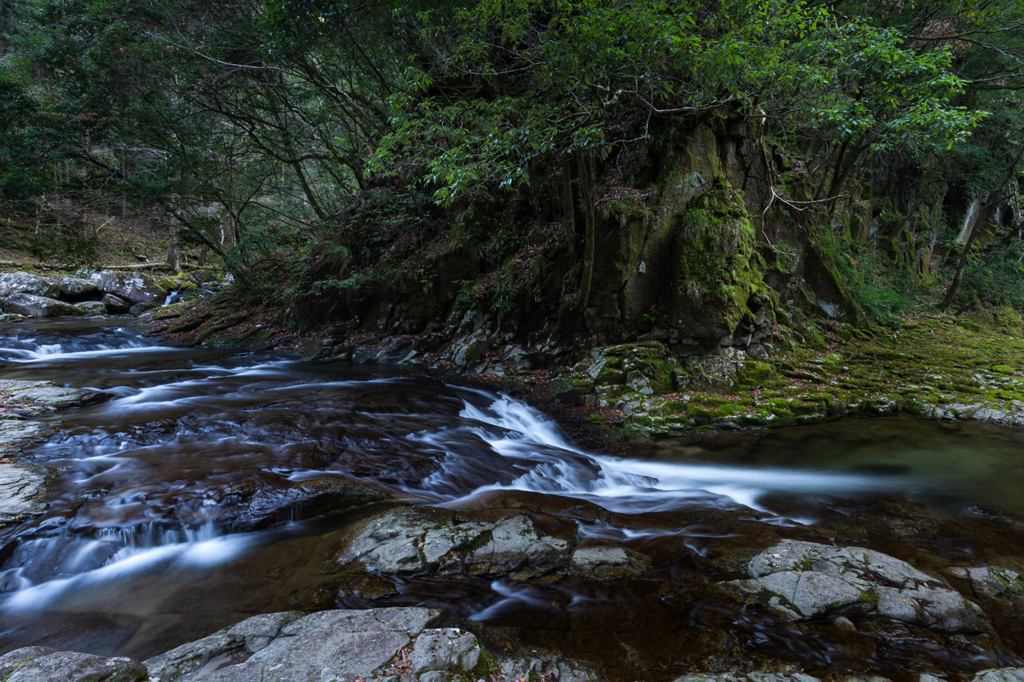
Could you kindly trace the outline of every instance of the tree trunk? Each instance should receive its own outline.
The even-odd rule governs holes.
[[[576,158],[578,168],[581,210],[583,211],[585,228],[584,241],[583,267],[578,304],[578,309],[585,314],[589,300],[595,253],[595,205],[596,161],[595,157],[592,153],[577,151]]]

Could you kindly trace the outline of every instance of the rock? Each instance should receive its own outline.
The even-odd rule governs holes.
[[[152,679],[162,682],[172,682],[200,670],[215,658],[224,663],[226,656],[234,654],[241,656],[254,653],[266,647],[280,632],[282,627],[302,617],[302,612],[285,612],[255,616],[202,639],[182,645],[170,651],[145,661]]]
[[[106,315],[108,312],[107,305],[101,301],[86,301],[75,304],[87,315]]]
[[[488,539],[465,561],[470,573],[511,573],[528,567],[530,573],[539,572],[543,574],[568,565],[568,542],[540,533],[527,514],[518,514],[495,523]]]
[[[63,276],[57,279],[61,297],[68,299],[78,299],[94,295],[97,291],[97,285],[88,280],[74,277]]]
[[[61,295],[61,287],[57,282],[40,276],[23,272],[0,274],[0,298],[8,297],[13,294],[22,293],[54,299]]]
[[[127,301],[113,294],[105,294],[101,300],[110,313],[115,314],[119,314],[128,313],[131,308],[131,304]]]
[[[763,673],[753,672],[749,673],[737,672],[727,673],[691,674],[677,679],[673,682],[819,682],[819,678],[812,677],[801,673]]]
[[[370,569],[389,575],[421,573],[425,572],[514,575],[518,580],[569,568],[570,542],[539,532],[528,513],[516,513],[490,521],[470,519],[455,524],[453,511],[419,508],[400,508],[387,511],[356,525],[346,551],[338,560],[344,564],[357,562]]]
[[[974,676],[973,682],[1024,682],[1024,668],[994,668],[990,670],[984,670]]]
[[[128,313],[134,316],[138,316],[153,308],[157,307],[157,304],[152,302],[145,303],[141,303],[137,304],[131,306]]]
[[[17,649],[0,657],[0,680],[6,680],[9,675],[19,667],[32,660],[41,656],[54,652],[55,650],[44,647],[36,646]]]
[[[341,558],[342,563],[357,561],[382,573],[392,575],[421,572],[439,568],[442,559],[450,558],[453,552],[467,549],[490,530],[485,525],[470,522],[456,525],[451,524],[451,514],[443,510],[401,508],[372,517],[358,526],[345,554]]]
[[[74,305],[51,298],[23,293],[16,293],[4,299],[4,310],[9,313],[13,313],[29,317],[54,317],[85,314],[83,310]]]
[[[472,671],[480,660],[481,648],[474,635],[457,628],[426,629],[417,638],[408,660],[414,674],[420,675],[429,671]]]
[[[53,382],[0,380],[0,397],[7,398],[2,411],[7,415],[19,418],[31,418],[50,414],[58,410],[84,406],[113,398],[112,394],[85,389],[65,387]]]
[[[250,682],[257,679],[266,682],[290,682],[294,680],[348,680],[384,676],[388,665],[402,649],[410,648],[415,651],[419,643],[414,641],[425,629],[440,623],[442,611],[421,608],[391,608],[360,611],[337,610],[320,612],[301,617],[288,613],[257,617],[147,661],[153,682]],[[430,647],[424,646],[424,660]]]
[[[753,579],[720,583],[722,589],[740,598],[754,597],[762,601],[778,616],[787,620],[840,616],[849,611],[876,612],[877,616],[892,619],[949,633],[985,631],[988,627],[981,609],[950,588],[944,581],[917,570],[905,562],[872,550],[854,547],[838,548],[798,541],[786,540],[760,554],[750,561],[746,571]]]
[[[967,568],[957,567],[949,569],[945,573],[955,577],[968,580],[971,584],[976,596],[991,599],[1003,598],[1016,603],[1024,603],[1024,582],[1019,574],[1014,571],[994,566]]]
[[[25,319],[25,316],[19,314],[11,313],[0,314],[0,323],[20,322]]]
[[[5,451],[21,447],[43,436],[45,431],[42,425],[37,422],[26,421],[19,419],[0,419],[0,451]]]
[[[114,295],[132,304],[149,303],[159,304],[167,297],[167,291],[158,286],[148,274],[133,272],[102,271],[91,276],[90,280],[102,293]]]
[[[1024,682],[1024,668],[1002,668],[1000,669],[991,669],[982,671],[975,675],[972,682]]]
[[[146,682],[148,675],[146,667],[130,658],[106,658],[78,652],[62,652],[40,647],[31,647],[13,651],[0,658],[0,678],[5,682]]]
[[[47,489],[47,470],[40,467],[23,464],[0,464],[0,523],[7,523],[15,520],[24,515],[33,515],[42,513],[46,506],[41,500]]]
[[[598,579],[621,578],[642,572],[649,566],[649,560],[645,556],[634,551],[618,547],[589,547],[577,550],[572,554],[571,563],[571,568],[574,572]]]
[[[235,531],[247,531],[265,528],[275,523],[323,516],[344,511],[360,505],[372,503],[386,499],[384,493],[358,482],[339,478],[325,478],[291,483],[284,487],[268,487],[261,489],[250,499],[246,509],[237,516],[232,524]]]

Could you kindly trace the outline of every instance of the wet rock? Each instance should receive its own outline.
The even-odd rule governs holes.
[[[115,314],[121,314],[128,313],[131,308],[131,303],[118,296],[111,294],[105,294],[101,300],[110,313]]]
[[[65,387],[53,382],[41,382],[4,380],[0,384],[0,397],[6,398],[3,413],[9,417],[28,418],[50,414],[58,410],[79,407],[104,401],[113,398],[112,394],[84,389]]]
[[[789,620],[840,616],[849,611],[874,612],[879,616],[950,633],[983,631],[987,629],[985,617],[980,608],[950,588],[944,581],[917,570],[905,562],[869,549],[853,547],[839,548],[798,541],[785,540],[751,560],[746,570],[753,580],[731,581],[720,585],[725,591],[741,598],[753,597],[764,602],[777,616]]]
[[[42,501],[47,489],[47,470],[40,467],[22,464],[0,464],[0,523],[7,523],[24,516],[42,513],[46,506]]]
[[[0,315],[0,323],[20,322],[25,319],[25,316],[19,314],[13,313],[5,313]],[[2,299],[0,299],[0,303],[2,303]]]
[[[84,311],[77,306],[51,298],[25,293],[16,293],[5,298],[3,304],[5,312],[17,314],[27,317],[56,317],[74,315],[83,315]]]
[[[969,581],[977,597],[992,599],[1005,599],[1017,603],[1024,603],[1024,582],[1019,574],[1011,570],[994,566],[969,568],[957,567],[947,569],[946,574]]]
[[[415,508],[400,508],[370,518],[356,526],[347,550],[338,560],[344,564],[357,562],[368,568],[390,575],[421,573],[426,572],[512,575],[519,580],[569,568],[570,544],[568,540],[551,536],[539,530],[528,513],[506,514],[495,519],[493,514],[454,522],[454,513],[447,510]]]
[[[22,272],[0,274],[0,298],[6,297],[20,293],[50,298],[58,298],[61,294],[61,287],[56,281],[36,275]]]
[[[589,547],[576,550],[572,555],[571,562],[571,569],[575,572],[586,576],[600,579],[623,578],[646,570],[649,565],[649,559],[645,556],[631,550],[619,547]]]
[[[342,563],[356,561],[385,574],[417,573],[439,568],[442,559],[453,558],[454,551],[468,551],[476,543],[482,542],[489,528],[482,524],[469,522],[456,525],[452,524],[452,515],[444,510],[406,508],[389,511],[369,519],[358,526],[345,554],[340,559]]]
[[[231,682],[311,680],[348,680],[384,676],[387,665],[404,649],[410,648],[415,652],[418,642],[413,641],[429,627],[440,623],[442,612],[424,608],[393,608],[359,611],[326,611],[295,619],[295,614],[273,614],[252,619],[148,661],[153,682]],[[424,646],[424,659],[429,648]]]
[[[75,304],[87,315],[106,315],[108,311],[106,304],[101,301],[86,301]]]
[[[57,279],[57,285],[59,286],[60,296],[63,298],[72,300],[92,296],[97,292],[97,285],[88,280],[74,277],[63,276]]]
[[[812,677],[801,673],[765,673],[753,672],[749,673],[737,672],[727,673],[693,674],[678,678],[673,682],[819,682],[819,678]]]
[[[285,487],[267,487],[260,490],[250,499],[246,508],[231,523],[236,530],[254,530],[264,528],[276,523],[324,516],[345,511],[358,506],[387,499],[383,493],[359,482],[337,478],[326,478],[290,483]]]
[[[0,658],[0,678],[5,682],[145,682],[148,676],[146,667],[130,658],[106,658],[78,652],[63,652],[41,647],[29,647],[13,651]]]
[[[545,573],[565,566],[568,562],[568,542],[540,533],[528,515],[519,514],[497,521],[484,543],[465,561],[470,573],[506,573],[519,572],[528,568],[529,573],[538,572]]]
[[[1002,668],[1000,669],[992,669],[981,671],[974,677],[972,682],[1024,682],[1024,668]]]
[[[151,303],[159,304],[167,297],[167,291],[158,286],[148,274],[127,272],[103,271],[90,276],[90,280],[102,293],[116,296],[132,304]]]

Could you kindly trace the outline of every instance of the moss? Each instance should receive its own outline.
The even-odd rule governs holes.
[[[738,372],[738,376],[741,382],[745,384],[753,384],[760,385],[775,375],[775,369],[770,363],[755,361],[746,361]]]

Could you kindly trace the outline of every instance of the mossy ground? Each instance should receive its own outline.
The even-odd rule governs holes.
[[[619,406],[628,405],[631,409],[595,409],[589,421],[600,421],[628,436],[651,436],[699,429],[789,425],[860,412],[885,414],[903,411],[938,418],[981,418],[1008,424],[1024,425],[1024,325],[1018,316],[1005,312],[995,318],[980,320],[947,316],[922,317],[908,322],[899,331],[879,329],[869,334],[844,325],[832,325],[822,336],[825,342],[817,349],[804,346],[767,360],[743,362],[732,387],[725,393],[680,391],[651,396],[622,394]],[[580,384],[579,370],[568,373]]]

